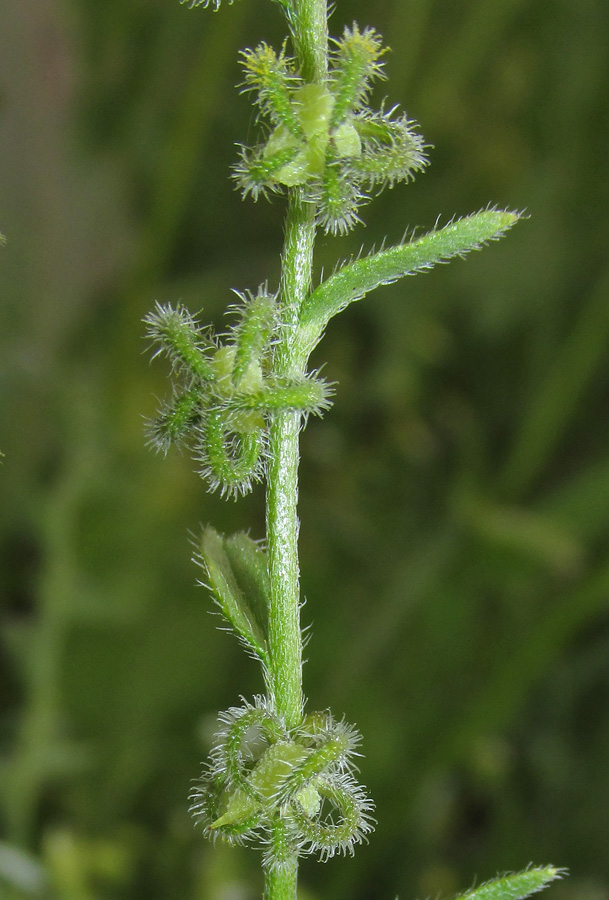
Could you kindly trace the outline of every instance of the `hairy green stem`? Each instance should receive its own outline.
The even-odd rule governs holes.
[[[303,704],[302,681],[302,634],[300,626],[300,602],[298,542],[299,525],[297,511],[298,489],[299,435],[302,416],[297,410],[276,413],[270,428],[267,479],[267,535],[270,596],[268,631],[271,688],[278,713],[284,717],[288,727],[298,724],[302,718]],[[290,192],[282,263],[281,294],[282,333],[275,350],[276,374],[294,376],[304,374],[305,362],[294,339],[299,312],[311,289],[316,210],[313,204],[306,201],[299,187]],[[326,78],[328,65],[327,0],[293,0],[289,7],[288,18],[301,71],[306,81],[320,83]],[[297,900],[298,859],[295,853],[281,868],[268,871],[265,878],[264,900]]]
[[[302,644],[299,611],[299,568],[297,546],[299,525],[297,514],[300,412],[278,412],[270,429],[267,501],[267,530],[270,600],[268,634],[271,688],[277,710],[289,727],[297,726],[302,714]]]
[[[302,634],[300,624],[300,598],[298,544],[299,521],[297,512],[298,492],[299,436],[302,416],[300,412],[290,410],[276,413],[270,426],[267,477],[267,535],[270,594],[268,637],[270,664],[269,682],[277,711],[285,720],[287,728],[300,724],[303,709],[302,674]],[[311,288],[316,211],[314,205],[306,201],[300,188],[291,191],[286,224],[286,233],[282,261],[282,272],[280,297],[282,325],[281,335],[275,350],[275,370],[278,375],[297,376],[304,373],[305,364],[294,336],[299,311]],[[296,900],[298,864],[295,856],[280,868],[266,873],[264,900]]]
[[[297,513],[300,412],[291,410],[276,413],[270,426],[267,480],[267,542],[271,599],[269,611],[268,635],[270,662],[270,685],[278,713],[284,718],[288,727],[297,726],[302,715],[302,640],[299,611],[300,603],[298,549],[297,545],[299,525]],[[315,208],[303,198],[300,190],[296,189],[290,197],[282,265],[281,302],[282,332],[275,350],[275,374],[296,377],[303,374],[304,364],[299,355],[294,333],[299,309],[310,291],[315,229]]]
[[[304,79],[309,82],[320,82],[324,80],[328,70],[328,19],[327,0],[292,0],[287,16],[292,33],[296,55],[301,67],[301,71]]]
[[[295,900],[297,891],[298,862],[296,857],[280,870],[267,873],[265,881],[263,900]]]

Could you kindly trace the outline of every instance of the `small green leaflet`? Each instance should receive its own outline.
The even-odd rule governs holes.
[[[259,545],[245,534],[239,533],[225,538],[209,526],[204,529],[201,541],[199,561],[207,576],[208,584],[223,615],[243,642],[263,663],[268,664],[268,651],[267,644],[269,584],[266,555]]]

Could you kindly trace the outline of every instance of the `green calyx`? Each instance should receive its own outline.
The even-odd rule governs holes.
[[[294,766],[301,762],[306,753],[305,749],[295,742],[281,741],[269,746],[253,768],[247,779],[247,789],[238,787],[232,792],[228,791],[225,798],[226,810],[220,817],[210,824],[209,828],[218,831],[227,825],[232,826],[248,822],[252,816],[262,815],[265,805],[272,802],[283,784],[287,782]]]
[[[236,310],[239,319],[222,342],[198,326],[195,320],[183,307],[158,306],[146,317],[147,335],[155,348],[154,355],[167,355],[172,367],[173,387],[171,400],[162,406],[157,416],[149,425],[149,442],[164,454],[172,444],[190,442],[202,475],[212,489],[231,496],[246,493],[263,475],[268,422],[273,413],[292,409],[307,414],[319,414],[330,405],[331,387],[314,375],[289,380],[275,376],[272,371],[272,345],[279,326],[275,298],[261,287],[256,295],[244,294]]]
[[[222,728],[217,736],[208,767],[191,795],[193,814],[211,840],[219,838],[233,843],[257,837],[268,846],[264,863],[271,868],[281,867],[282,861],[277,855],[277,845],[282,850],[281,857],[288,858],[317,852],[322,858],[352,851],[354,846],[364,840],[371,829],[372,803],[354,777],[352,758],[359,741],[359,733],[344,723],[338,722],[328,713],[314,713],[306,717],[299,727],[289,731],[267,701],[256,697],[254,703],[230,710],[220,716]],[[278,828],[281,832],[282,841],[274,841]]]
[[[271,123],[272,130],[266,141],[252,148],[242,148],[241,159],[235,168],[235,177],[244,194],[254,197],[284,188],[304,186],[318,209],[318,220],[328,233],[347,232],[358,220],[357,209],[368,199],[365,190],[408,180],[426,165],[422,140],[406,117],[384,112],[373,112],[366,104],[374,80],[383,77],[381,57],[385,52],[374,29],[360,30],[355,23],[337,40],[330,61],[330,71],[325,83],[304,83],[297,73],[294,63],[286,58],[283,50],[279,55],[265,44],[244,53],[245,88],[256,93],[258,106]]]

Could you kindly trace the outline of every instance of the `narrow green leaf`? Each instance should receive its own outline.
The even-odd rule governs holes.
[[[421,237],[346,264],[314,290],[303,306],[301,317],[301,333],[306,350],[310,352],[319,340],[330,319],[353,302],[360,299],[380,285],[391,283],[407,275],[414,274],[483,246],[488,241],[498,238],[519,220],[519,213],[494,210],[485,210],[453,222],[441,229],[435,229]]]
[[[530,868],[524,871],[499,877],[488,882],[463,894],[458,900],[522,900],[534,893],[543,889],[553,881],[565,874],[564,870],[551,867]]]
[[[207,526],[202,535],[200,555],[202,564],[207,576],[209,585],[224,616],[239,636],[263,662],[267,662],[267,648],[266,637],[262,625],[258,620],[260,613],[257,607],[260,601],[259,597],[253,599],[254,609],[250,600],[243,591],[238,578],[230,562],[237,555],[234,543],[227,554],[223,537],[211,527]],[[243,575],[243,568],[248,566],[242,560],[239,568]],[[250,570],[250,581],[258,579],[259,574],[253,578]]]
[[[244,533],[238,533],[225,538],[224,549],[233,571],[236,580],[243,593],[248,600],[248,605],[262,634],[266,637],[268,629],[268,608],[270,593],[270,583],[268,573],[267,555],[257,543]]]

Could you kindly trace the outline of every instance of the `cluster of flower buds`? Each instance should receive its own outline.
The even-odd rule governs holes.
[[[372,27],[361,31],[355,23],[334,43],[326,84],[305,83],[283,49],[279,54],[263,43],[254,50],[244,50],[245,89],[255,91],[257,106],[272,128],[266,140],[252,148],[242,147],[240,160],[235,168],[235,177],[244,194],[256,197],[285,187],[302,186],[318,210],[318,221],[328,233],[346,233],[359,221],[358,208],[369,199],[369,193],[411,178],[427,164],[423,143],[412,122],[394,110],[373,112],[367,104],[373,81],[383,76],[381,58],[385,52],[378,35]]]
[[[256,696],[254,703],[230,709],[220,715],[221,729],[217,735],[207,768],[191,793],[192,812],[208,837],[238,843],[257,838],[265,847],[264,863],[268,868],[280,868],[297,855],[317,853],[323,860],[340,853],[351,853],[372,829],[372,802],[354,777],[353,757],[360,740],[358,732],[346,723],[336,721],[329,712],[317,712],[306,715],[298,727],[289,731],[268,700]]]
[[[262,286],[256,294],[240,295],[241,304],[235,308],[239,319],[222,342],[207,330],[201,329],[187,310],[182,307],[156,305],[155,310],[146,317],[147,335],[156,350],[155,355],[164,354],[169,358],[174,378],[172,399],[161,408],[157,417],[149,426],[150,444],[165,453],[171,444],[191,441],[201,474],[208,482],[211,490],[218,488],[226,495],[244,494],[263,476],[268,417],[277,411],[291,409],[318,414],[329,407],[331,390],[329,385],[312,373],[297,380],[280,378],[271,374],[271,353],[277,322],[275,298]]]

